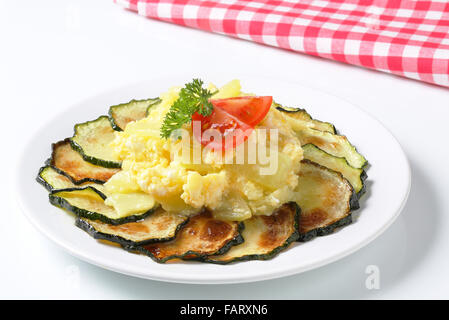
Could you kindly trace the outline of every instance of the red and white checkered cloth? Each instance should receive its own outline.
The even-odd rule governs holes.
[[[449,87],[449,0],[426,1],[422,0],[327,0],[285,0],[279,1],[257,0],[253,1],[237,0],[206,1],[193,0],[113,0],[117,3],[144,16],[191,27],[228,35],[269,45],[391,73],[443,86]]]

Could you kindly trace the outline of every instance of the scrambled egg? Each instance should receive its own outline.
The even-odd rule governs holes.
[[[142,209],[142,203],[149,206],[158,203],[167,211],[191,215],[197,213],[204,207],[211,209],[217,218],[239,221],[247,219],[254,215],[269,215],[282,204],[294,199],[294,190],[298,183],[298,170],[303,156],[300,142],[283,114],[272,107],[264,119],[256,128],[278,129],[278,143],[277,168],[274,174],[261,175],[260,170],[267,167],[258,160],[253,164],[240,164],[230,161],[224,161],[217,152],[201,147],[202,160],[200,164],[189,162],[179,155],[182,140],[164,139],[160,138],[160,127],[167,111],[178,97],[180,87],[173,87],[167,92],[161,95],[161,103],[153,107],[146,118],[128,124],[123,132],[116,132],[116,137],[112,144],[114,151],[122,161],[122,170],[113,176],[105,185],[106,192],[108,196],[107,204],[123,210],[124,205],[120,206],[119,201],[127,201],[131,211]],[[213,98],[226,98],[247,95],[242,93],[239,80],[234,80],[221,88]],[[265,145],[253,137],[255,130],[247,141],[256,141],[257,148],[269,148],[271,139]],[[235,160],[236,154],[234,149],[225,159]],[[185,125],[184,129],[191,133],[190,125]],[[211,84],[209,89],[216,89]]]

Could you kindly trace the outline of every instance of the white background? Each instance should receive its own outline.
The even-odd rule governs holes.
[[[147,19],[122,9],[110,0],[70,0],[12,1],[0,0],[0,90],[1,118],[0,133],[2,149],[1,167],[5,176],[1,181],[0,266],[0,298],[165,299],[293,299],[320,298],[389,299],[404,298],[449,298],[449,182],[447,130],[449,119],[449,90],[377,72],[298,54],[252,43]],[[279,77],[328,92],[352,102],[381,120],[400,141],[410,161],[412,169],[412,187],[409,201],[400,217],[382,236],[358,252],[333,264],[302,274],[281,279],[238,285],[181,285],[138,279],[104,270],[72,257],[35,230],[19,210],[13,186],[15,182],[15,163],[31,133],[50,117],[77,102],[111,88],[178,72],[183,74],[209,71]],[[378,266],[380,271],[380,290],[367,290],[365,269],[370,265]]]

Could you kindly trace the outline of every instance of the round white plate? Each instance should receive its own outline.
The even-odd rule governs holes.
[[[26,146],[18,166],[17,189],[20,204],[29,220],[43,233],[70,253],[86,261],[113,271],[139,277],[163,281],[189,283],[232,283],[256,281],[280,277],[302,272],[333,262],[359,249],[374,239],[387,229],[399,214],[406,201],[410,186],[410,170],[408,162],[398,142],[382,124],[358,108],[334,96],[292,83],[288,83],[278,80],[247,77],[241,78],[244,91],[273,96],[277,102],[287,105],[304,107],[313,117],[333,123],[340,132],[348,136],[350,140],[368,160],[370,164],[367,183],[368,191],[361,200],[361,209],[356,211],[354,223],[330,235],[317,238],[305,243],[296,243],[273,259],[268,261],[249,261],[224,266],[194,262],[159,264],[144,255],[131,254],[119,248],[97,242],[82,230],[74,226],[74,217],[53,206],[48,201],[47,191],[34,180],[39,168],[50,155],[50,144],[73,134],[73,124],[93,119],[102,114],[107,114],[109,106],[131,100],[157,96],[171,86],[181,85],[192,79],[188,77],[173,77],[163,79],[158,79],[113,90],[88,99],[67,109],[62,113],[52,118],[32,137]],[[202,79],[221,85],[230,80],[219,76]]]

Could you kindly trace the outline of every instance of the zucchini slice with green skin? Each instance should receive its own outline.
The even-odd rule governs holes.
[[[143,246],[133,247],[125,246],[125,250],[136,251],[146,254],[158,263],[164,263],[169,260],[175,259],[194,260],[202,260],[204,257],[215,254],[221,254],[227,251],[233,246],[243,241],[241,234],[242,224],[237,222],[225,221],[214,219],[210,211],[204,209],[202,212],[190,218],[189,222],[182,228],[175,239],[169,242],[157,243]]]
[[[48,166],[41,167],[37,176],[36,180],[41,184],[49,191],[71,188],[79,188],[83,187],[90,186],[96,189],[102,193],[105,187],[101,184],[93,182],[85,182],[80,185],[75,184],[70,178],[69,176],[62,174],[57,170],[51,166],[47,165]]]
[[[49,164],[62,175],[65,175],[71,179],[74,184],[79,185],[88,182],[104,183],[113,175],[121,169],[104,168],[106,167],[97,166],[85,161],[77,151],[73,150],[70,143],[70,139],[66,139],[53,144],[52,145],[52,155]]]
[[[273,258],[280,252],[285,249],[293,242],[299,238],[299,231],[300,209],[295,202],[290,202],[285,204],[275,211],[269,216],[256,216],[244,221],[244,228],[242,235],[244,242],[231,248],[227,253],[220,255],[208,256],[204,261],[218,264],[227,264],[232,262],[254,260],[267,260]]]
[[[283,112],[288,116],[295,119],[307,122],[312,124],[312,128],[317,130],[329,132],[335,134],[336,130],[333,124],[314,119],[311,116],[305,109],[298,108],[286,107],[274,102],[276,109]]]
[[[355,168],[363,168],[367,165],[367,161],[348,140],[345,136],[330,133],[310,128],[304,128],[296,133],[301,141],[302,145],[312,144],[318,147],[322,150],[336,157],[344,157],[350,165]]]
[[[49,199],[51,204],[69,211],[80,217],[93,220],[97,220],[114,225],[117,225],[137,221],[143,219],[155,211],[156,207],[141,213],[134,214],[129,216],[119,216],[113,207],[106,205],[104,201],[106,197],[103,193],[92,187],[88,186],[83,188],[71,188],[52,191],[49,195]]]
[[[296,201],[301,208],[301,220],[299,226],[300,235],[298,241],[307,241],[317,236],[322,236],[332,233],[336,228],[352,223],[351,211],[359,207],[356,193],[350,183],[344,178],[342,174],[308,160],[302,160],[301,167],[299,174],[299,183],[296,189],[297,195]]]
[[[115,137],[115,131],[112,127],[108,116],[101,116],[94,120],[78,124],[76,124],[74,130],[75,132],[73,136],[70,140],[72,148],[80,154],[84,160],[98,166],[109,168],[121,168],[121,162],[114,154],[113,149],[109,146]]]
[[[360,197],[363,193],[365,189],[364,181],[367,177],[367,176],[364,170],[360,168],[355,168],[349,165],[348,161],[343,157],[337,157],[330,154],[322,150],[316,146],[312,144],[307,144],[303,146],[303,152],[304,158],[314,162],[318,164],[328,168],[341,173],[351,184],[358,195]]]
[[[123,246],[133,246],[144,245],[152,243],[163,242],[173,240],[177,234],[184,226],[188,221],[188,217],[169,213],[162,209],[158,209],[152,214],[148,216],[142,221],[126,223],[119,225],[113,225],[98,221],[95,221],[83,218],[78,218],[75,225],[80,228],[96,239],[106,240],[117,243]]]
[[[111,123],[113,129],[119,131],[123,131],[128,123],[134,121],[139,120],[145,117],[148,113],[148,109],[154,105],[160,103],[161,100],[158,98],[151,98],[153,99],[137,100],[131,100],[130,102],[112,106],[109,109],[109,119]]]

